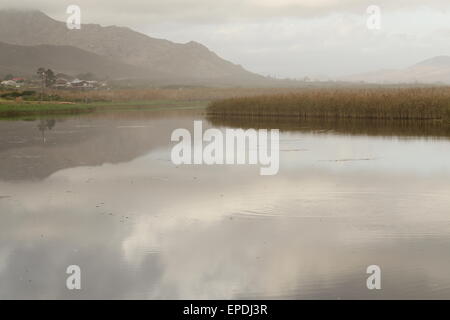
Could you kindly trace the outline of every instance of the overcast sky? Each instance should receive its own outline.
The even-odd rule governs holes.
[[[98,23],[104,25],[114,25],[127,26],[153,37],[162,38],[177,42],[197,41],[207,46],[225,59],[243,65],[246,69],[266,75],[297,78],[321,75],[332,77],[380,69],[402,68],[431,57],[441,55],[450,55],[450,0],[236,0],[57,0],[20,0],[19,4],[11,5],[11,1],[0,0],[0,7],[15,7],[39,9],[56,19],[65,20],[67,16],[65,12],[68,5],[73,4],[79,5],[82,11],[82,23]],[[369,5],[378,5],[381,10],[381,30],[369,30],[365,24],[369,16],[366,11]]]

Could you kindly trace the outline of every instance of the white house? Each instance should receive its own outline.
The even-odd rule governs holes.
[[[21,86],[14,81],[12,80],[4,80],[6,81],[3,81],[0,83],[2,86],[17,87]]]

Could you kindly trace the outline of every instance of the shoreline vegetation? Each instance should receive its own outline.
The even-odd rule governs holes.
[[[293,125],[301,119],[361,121],[406,121],[411,120],[415,122],[427,120],[426,122],[450,124],[450,87],[421,87],[403,88],[370,87],[366,88],[273,88],[269,89],[253,88],[181,88],[159,89],[129,89],[81,91],[48,90],[42,102],[40,93],[29,94],[33,91],[7,91],[7,98],[0,98],[0,118],[43,115],[65,115],[118,110],[204,109],[209,119],[218,119],[233,125],[233,123],[249,123],[269,125],[273,123],[278,125],[282,123],[284,127]]]
[[[252,96],[258,95],[263,92],[278,93],[286,93],[298,90],[290,88],[271,88],[267,89],[255,88],[217,88],[195,87],[175,87],[173,88],[149,88],[145,89],[137,88],[102,90],[65,90],[47,89],[44,94],[37,88],[8,89],[0,90],[0,118],[10,118],[26,116],[53,115],[70,115],[117,109],[132,110],[137,108],[151,110],[172,108],[181,109],[205,109],[211,101],[233,97]]]
[[[433,88],[377,88],[355,89],[304,89],[294,93],[280,94],[268,94],[246,97],[238,97],[214,101],[207,107],[207,113],[209,118],[225,119],[232,123],[234,119],[273,119],[288,118],[293,121],[301,119],[352,120],[378,120],[401,121],[409,120],[418,121],[428,120],[446,122],[450,123],[450,87],[435,87]]]
[[[71,115],[98,112],[110,110],[151,110],[174,109],[205,109],[209,101],[184,101],[164,100],[113,102],[89,102],[85,103],[77,102],[56,102],[52,101],[34,102],[5,102],[0,100],[0,118],[12,118],[26,116],[63,115]]]

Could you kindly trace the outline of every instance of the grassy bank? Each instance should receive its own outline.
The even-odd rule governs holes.
[[[230,98],[213,102],[209,105],[207,111],[210,116],[223,118],[232,117],[267,117],[271,118],[284,117],[296,118],[349,119],[403,120],[431,120],[450,121],[450,87],[445,87],[431,88],[359,89],[306,89],[293,93]]]
[[[2,118],[28,116],[29,115],[52,115],[75,114],[94,112],[98,112],[110,110],[136,110],[149,109],[153,110],[172,109],[189,109],[206,108],[208,102],[202,101],[184,101],[162,100],[151,100],[153,101],[101,102],[84,103],[62,102],[53,102],[49,101],[45,102],[28,102],[0,101],[0,117]]]

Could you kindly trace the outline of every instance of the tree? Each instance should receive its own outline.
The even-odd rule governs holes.
[[[51,69],[46,69],[41,67],[41,68],[38,69],[37,73],[40,79],[42,80],[43,86],[48,87],[49,87],[55,83],[56,79],[56,77],[54,73]]]
[[[11,80],[15,77],[11,74],[7,74],[4,78],[4,80]]]
[[[44,93],[46,87],[50,87],[51,86],[55,83],[56,79],[56,77],[54,73],[51,69],[46,69],[42,67],[41,67],[37,70],[37,74],[41,80],[42,88],[41,97],[41,101],[42,101]]]
[[[41,67],[37,70],[37,75],[42,79],[46,78],[45,77],[46,72],[45,68]]]
[[[42,102],[45,89],[45,85],[46,81],[45,82],[46,74],[45,68],[41,67],[37,70],[37,74],[38,76],[41,80],[41,99],[40,99]]]
[[[48,69],[46,72],[46,87],[50,87],[51,86],[55,83],[56,79],[56,77],[54,73],[51,69]]]

